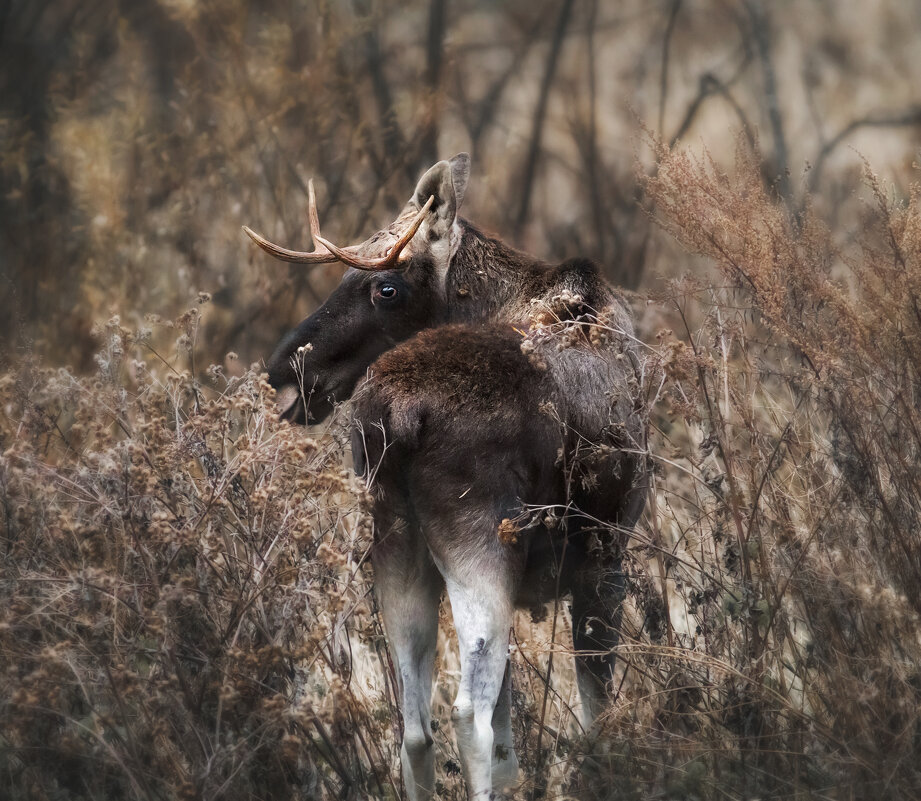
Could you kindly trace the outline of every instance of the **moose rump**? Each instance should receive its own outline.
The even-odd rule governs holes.
[[[511,732],[508,639],[515,607],[536,607],[559,595],[572,594],[574,643],[586,726],[597,712],[612,667],[611,649],[616,645],[623,589],[617,552],[608,521],[630,528],[642,509],[643,494],[635,479],[636,459],[623,449],[598,449],[610,416],[610,391],[628,383],[626,372],[603,362],[606,383],[598,380],[600,354],[589,349],[558,350],[547,342],[529,359],[523,333],[507,325],[449,325],[425,331],[383,355],[371,366],[367,380],[353,398],[352,448],[357,471],[369,477],[375,501],[376,542],[372,556],[377,591],[404,700],[403,780],[415,782],[422,798],[434,785],[434,752],[430,727],[431,680],[437,639],[439,598],[446,588],[460,645],[461,679],[452,714],[467,787],[507,787],[518,775]],[[642,443],[643,433],[638,416],[631,432]],[[584,424],[594,427],[592,441],[584,440]],[[549,510],[553,528],[542,522]]]
[[[430,727],[431,680],[436,648],[440,597],[446,587],[453,613],[461,657],[461,682],[452,714],[468,788],[503,787],[514,781],[518,773],[512,738],[507,669],[507,648],[517,590],[523,578],[528,553],[524,542],[503,541],[499,536],[500,523],[519,514],[522,498],[548,504],[554,496],[555,423],[539,412],[540,401],[553,393],[545,374],[534,368],[520,350],[521,336],[507,326],[473,327],[454,325],[428,330],[383,355],[369,370],[369,379],[354,396],[352,448],[357,470],[373,477],[376,541],[372,555],[377,593],[403,697],[404,739],[401,753],[405,782],[412,797],[427,797],[434,787],[434,751]]]

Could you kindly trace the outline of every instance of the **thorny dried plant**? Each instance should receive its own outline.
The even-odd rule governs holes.
[[[342,425],[311,437],[276,420],[272,391],[255,368],[230,380],[215,366],[205,381],[151,358],[151,330],[128,331],[115,318],[103,327],[97,375],[87,378],[26,364],[0,381],[0,485],[3,563],[0,590],[0,791],[4,798],[273,798],[337,796],[343,787],[380,796],[392,782],[392,720],[386,698],[354,685],[349,644],[363,642],[372,655],[382,646],[362,569],[371,535],[362,492],[345,466]],[[182,353],[193,345],[200,316],[198,307],[173,323]]]
[[[674,282],[640,316],[644,330],[659,327],[640,364],[644,398],[652,404],[654,479],[648,511],[624,552],[628,597],[612,702],[598,733],[578,728],[564,603],[518,615],[512,641],[516,742],[523,773],[518,795],[584,799],[915,798],[921,794],[921,551],[917,518],[920,507],[921,199],[917,188],[898,200],[867,170],[870,203],[857,244],[839,245],[810,209],[793,218],[764,186],[759,156],[743,145],[731,173],[702,158],[657,147],[658,169],[644,182],[660,223],[688,250],[714,262],[721,279],[687,278]],[[114,319],[104,328],[96,375],[86,379],[26,363],[0,383],[0,546],[4,551],[0,588],[0,794],[14,798],[397,798],[401,795],[394,681],[363,569],[370,538],[363,489],[348,473],[342,423],[306,432],[277,422],[270,392],[254,370],[228,381],[217,366],[199,374],[165,367],[151,330],[127,331]],[[436,704],[440,799],[464,798],[449,719],[458,656],[443,625]],[[578,299],[563,296],[538,322],[565,347],[576,331],[562,322]],[[197,309],[172,324],[186,360],[193,356],[200,315]],[[601,319],[580,333],[599,343],[621,335]],[[526,538],[529,517],[506,521],[496,536]],[[562,509],[541,509],[541,523],[559,527]]]
[[[607,720],[613,747],[600,759],[610,788],[587,797],[620,798],[655,790],[670,798],[917,798],[921,788],[921,544],[917,517],[921,506],[921,375],[921,191],[916,184],[904,198],[893,198],[867,166],[865,180],[870,199],[859,238],[841,247],[807,204],[800,216],[791,215],[764,184],[758,152],[741,140],[734,170],[723,170],[706,152],[701,158],[655,144],[658,170],[643,179],[659,223],[688,251],[714,263],[722,280],[687,277],[671,283],[657,300],[672,329],[662,328],[654,351],[665,377],[650,450],[658,466],[646,528],[636,534],[626,560],[633,591],[624,641],[622,686]]]

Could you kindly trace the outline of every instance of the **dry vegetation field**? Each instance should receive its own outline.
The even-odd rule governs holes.
[[[921,98],[911,74],[921,55],[921,13],[909,3],[728,0],[637,2],[317,2],[12,0],[0,6],[0,305],[4,318],[0,407],[0,799],[401,799],[395,684],[371,590],[369,498],[350,466],[347,406],[321,427],[303,430],[279,422],[257,360],[338,281],[339,266],[308,272],[266,263],[238,233],[246,221],[278,240],[305,246],[304,185],[316,176],[326,227],[338,242],[362,237],[391,214],[433,158],[470,148],[474,167],[466,213],[510,241],[550,258],[581,253],[598,259],[613,282],[626,286],[643,340],[655,476],[648,508],[627,549],[628,598],[616,691],[596,739],[579,730],[565,601],[517,618],[512,645],[521,799],[912,799],[921,797],[921,196]],[[439,799],[464,798],[449,717],[459,664],[445,604],[436,693]]]

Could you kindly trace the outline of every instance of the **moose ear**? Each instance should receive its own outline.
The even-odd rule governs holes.
[[[470,172],[470,156],[467,152],[462,152],[453,157],[449,162],[451,169],[452,179],[456,200],[456,208],[455,213],[462,205],[466,190]]]
[[[423,206],[431,195],[435,198],[431,212],[436,218],[429,229],[444,234],[454,223],[458,209],[463,200],[469,176],[470,156],[462,152],[449,161],[440,161],[428,170],[419,181],[414,194],[414,200],[419,207]]]

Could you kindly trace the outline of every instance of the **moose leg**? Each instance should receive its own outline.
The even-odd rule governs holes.
[[[614,677],[615,656],[614,651],[618,643],[625,589],[623,574],[618,564],[603,572],[585,570],[573,587],[572,624],[577,679],[582,703],[581,723],[585,730],[589,731],[603,708],[606,698],[606,686]]]
[[[475,581],[459,581],[448,575],[446,582],[458,638],[461,664],[460,685],[452,712],[462,767],[469,799],[488,800],[493,789],[492,770],[494,744],[493,716],[503,683],[508,657],[508,640],[513,618],[512,594],[505,590],[502,581],[492,582],[489,570],[482,570]]]
[[[409,801],[425,801],[433,796],[435,782],[434,764],[435,760],[431,723],[431,703],[432,679],[437,640],[439,606],[443,582],[421,538],[408,532],[403,521],[397,519],[371,551],[375,574],[375,588],[382,614],[388,643],[397,673],[404,728],[401,756],[404,783]]]
[[[494,790],[500,791],[515,784],[518,778],[519,765],[514,748],[511,715],[511,661],[506,659],[505,671],[501,687],[492,718],[492,727],[494,740],[492,762],[492,785]]]

